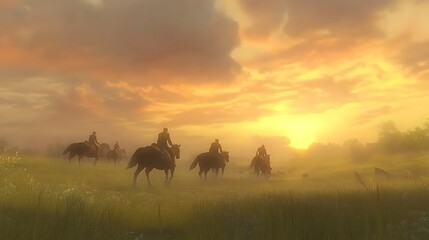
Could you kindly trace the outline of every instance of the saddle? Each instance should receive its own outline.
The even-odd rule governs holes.
[[[163,157],[163,158],[167,164],[169,161],[170,163],[171,159],[175,167],[176,165],[175,160],[175,156],[171,156],[169,152],[164,148],[160,147],[158,144],[154,143],[152,143],[151,146],[155,148],[162,153]]]
[[[97,154],[97,152],[95,147],[87,141],[83,142],[90,148],[90,150],[93,154],[95,157]]]

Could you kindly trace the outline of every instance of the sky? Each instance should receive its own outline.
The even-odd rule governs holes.
[[[130,150],[155,142],[157,134],[165,127],[169,128],[173,142],[182,144],[182,149],[190,155],[206,151],[215,138],[219,139],[224,149],[231,151],[232,156],[253,156],[258,146],[265,144],[268,151],[274,154],[273,159],[283,159],[282,151],[289,147],[304,149],[314,142],[330,142],[339,143],[356,138],[363,142],[376,141],[378,128],[383,122],[393,120],[400,129],[407,129],[422,124],[429,116],[429,0],[423,0],[185,0],[0,0],[0,136],[21,147],[42,148],[51,143],[67,143],[86,140],[92,131],[96,131],[99,141],[112,144],[116,141]]]

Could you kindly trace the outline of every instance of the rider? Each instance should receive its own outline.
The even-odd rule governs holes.
[[[170,135],[168,132],[168,128],[163,128],[163,132],[159,133],[158,135],[157,144],[161,149],[163,151],[167,151],[170,156],[174,161],[175,157],[175,156],[173,152],[169,146],[173,147],[173,144],[171,140]]]
[[[219,142],[219,139],[215,139],[215,142],[212,143],[210,147],[209,152],[214,154],[219,158],[217,159],[222,159],[222,155],[221,155],[223,151],[222,152],[222,148]]]
[[[117,141],[114,146],[114,150],[119,156],[121,148],[120,147]]]
[[[256,156],[258,156],[267,161],[269,156],[268,155],[264,145],[263,145],[257,149]]]
[[[92,135],[89,136],[89,140],[88,141],[90,146],[94,148],[95,152],[98,153],[99,147],[99,141],[98,143],[96,134],[95,130],[92,134]]]

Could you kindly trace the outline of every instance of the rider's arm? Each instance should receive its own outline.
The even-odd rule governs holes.
[[[221,145],[219,144],[220,153],[222,154],[223,152]]]
[[[171,145],[169,146],[173,146],[173,144],[171,140],[170,135],[168,135],[167,140],[167,142]]]

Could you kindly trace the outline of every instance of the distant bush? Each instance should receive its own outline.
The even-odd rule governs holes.
[[[396,127],[393,122],[387,122],[381,126],[379,133],[379,137],[377,143],[380,149],[388,153],[399,153],[420,152],[429,150],[429,122],[427,122],[421,127],[417,127],[404,132],[399,131]]]

